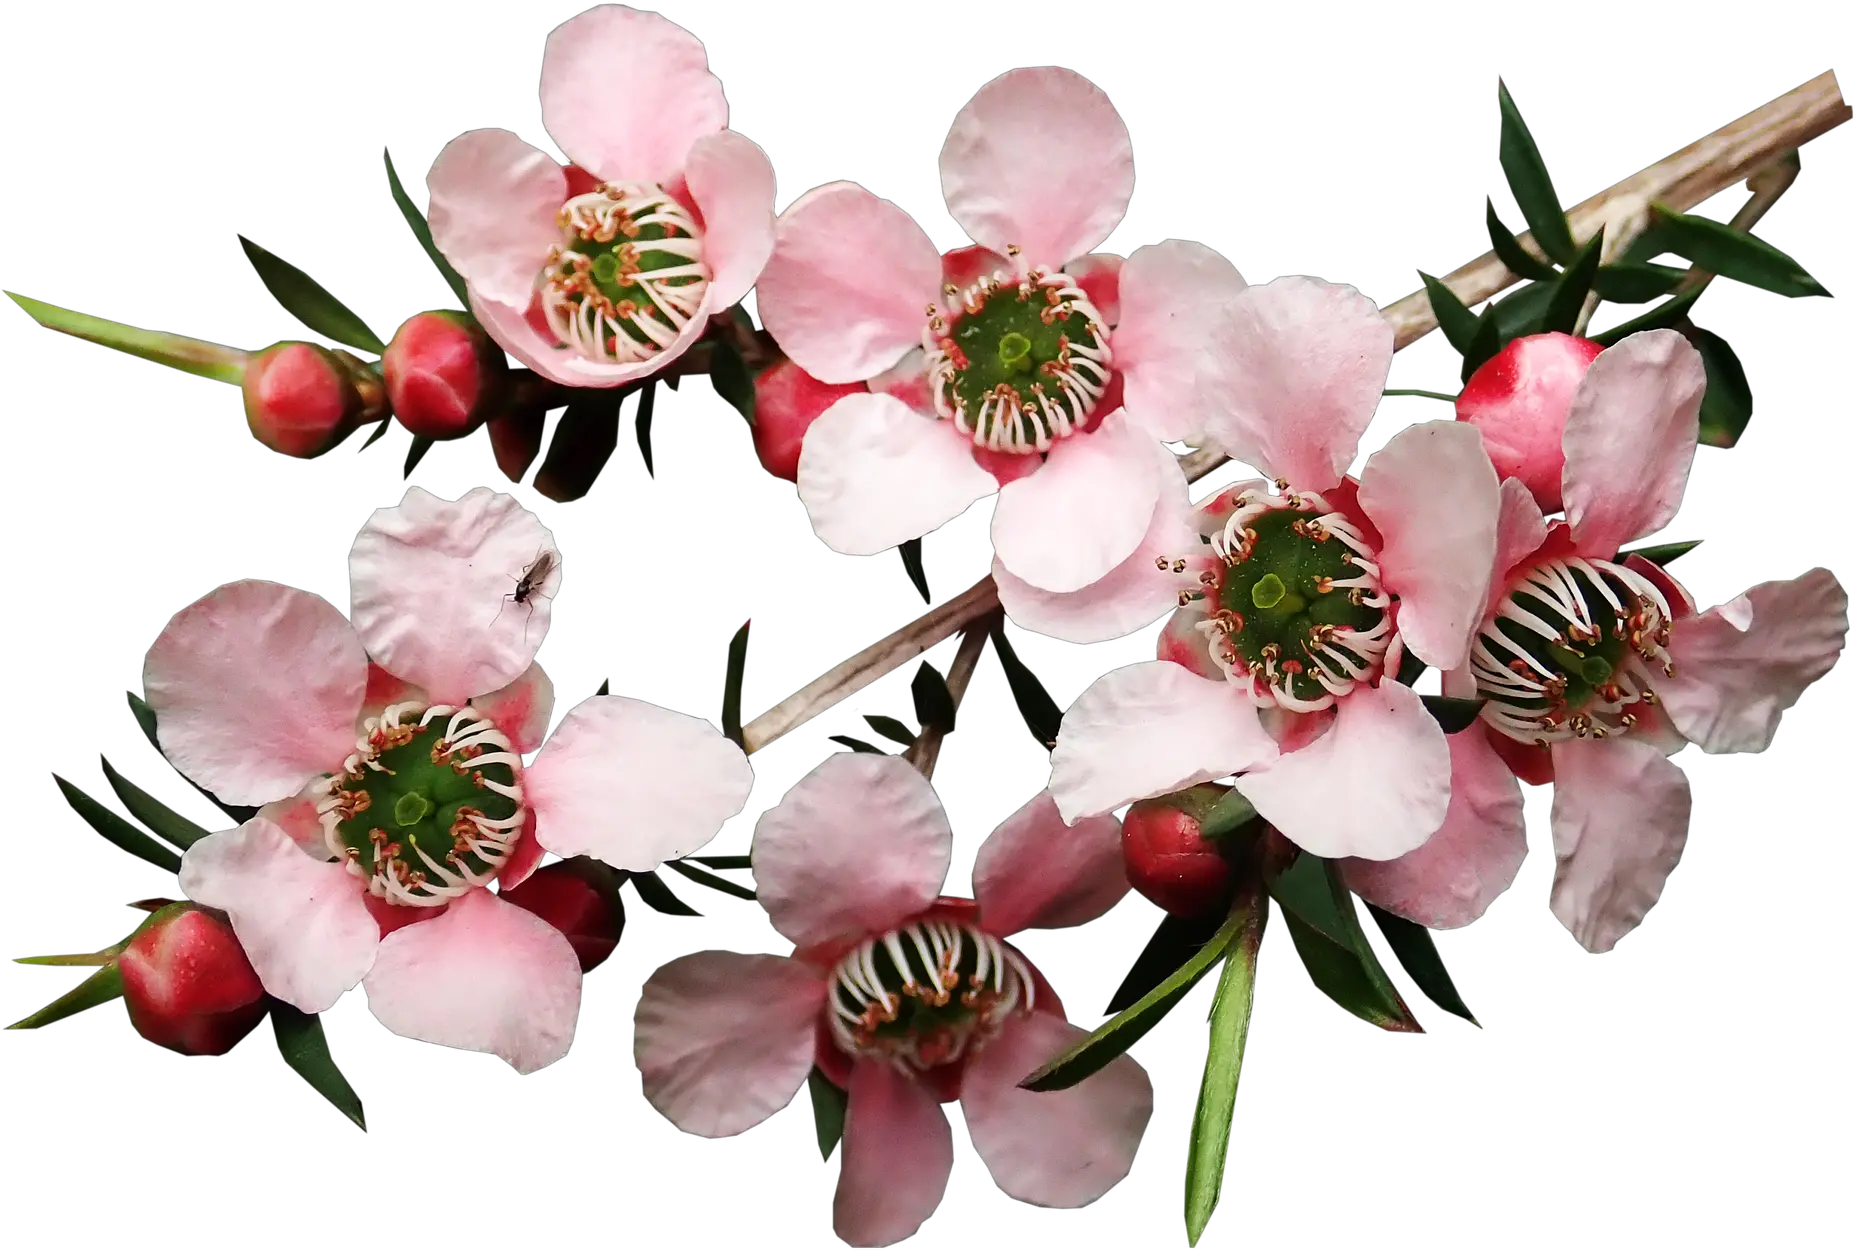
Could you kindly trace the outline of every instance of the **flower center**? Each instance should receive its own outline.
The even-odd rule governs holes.
[[[656,184],[607,184],[567,200],[558,214],[563,237],[537,278],[537,295],[548,325],[559,341],[584,357],[601,363],[626,364],[648,359],[670,344],[700,307],[710,276],[702,261],[702,231],[687,208]]]
[[[1108,332],[1101,315],[1077,283],[1067,275],[1034,270],[1022,277],[985,276],[963,291],[951,285],[944,292],[956,310],[950,319],[931,305],[924,340],[929,386],[937,411],[984,449],[1019,453],[1040,452],[1084,426],[1106,388],[1111,372]]]
[[[1391,637],[1390,598],[1381,583],[1374,551],[1359,528],[1315,493],[1287,493],[1286,483],[1278,483],[1279,495],[1251,491],[1239,496],[1222,532],[1211,540],[1224,568],[1199,574],[1200,591],[1183,592],[1182,603],[1204,596],[1213,600],[1208,618],[1197,627],[1207,636],[1211,655],[1231,681],[1247,684],[1254,702],[1307,712],[1324,708],[1379,672]],[[1184,562],[1158,562],[1181,571]]]
[[[520,835],[526,813],[520,781],[522,761],[500,730],[469,708],[398,704],[365,721],[363,735],[341,771],[325,780],[318,803],[326,844],[356,875],[367,879],[369,892],[392,903],[434,907],[492,880]]]
[[[1535,566],[1515,581],[1476,639],[1470,658],[1479,693],[1488,700],[1481,715],[1502,733],[1524,743],[1544,746],[1557,741],[1629,732],[1638,722],[1636,704],[1654,705],[1653,673],[1673,674],[1668,644],[1670,609],[1654,584],[1627,568],[1601,559],[1554,559]]]
[[[860,944],[841,959],[831,974],[829,1023],[838,1047],[851,1056],[885,1059],[904,1072],[921,1072],[958,1061],[993,1038],[1012,1014],[1031,1010],[1036,994],[1028,965],[998,939],[968,924],[928,917]]]

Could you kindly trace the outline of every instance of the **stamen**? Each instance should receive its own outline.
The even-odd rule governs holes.
[[[558,216],[564,238],[536,280],[540,307],[556,339],[584,358],[606,364],[629,364],[648,359],[672,343],[700,309],[710,273],[702,261],[702,230],[688,209],[661,187],[652,184],[610,183],[566,201]]]

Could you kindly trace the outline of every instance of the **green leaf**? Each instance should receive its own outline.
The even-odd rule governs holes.
[[[434,439],[423,435],[415,435],[410,444],[403,464],[402,475],[403,479],[409,478],[434,445]]]
[[[97,967],[107,965],[113,961],[120,952],[116,947],[95,952],[25,957],[17,957],[12,961],[19,964],[39,966],[86,966]]]
[[[111,788],[130,813],[150,830],[176,848],[185,851],[209,831],[176,813],[119,774],[105,757],[101,759],[102,769]]]
[[[844,746],[857,753],[886,754],[883,750],[863,740],[846,735],[830,735],[828,740]]]
[[[1036,740],[1048,750],[1054,747],[1061,726],[1062,713],[1037,677],[1017,656],[1005,633],[1001,617],[993,622],[990,632],[993,646],[998,655],[1015,703],[1026,726]]]
[[[311,330],[337,342],[376,355],[384,352],[385,344],[362,320],[307,274],[241,235],[239,241],[247,257],[265,286],[283,307]]]
[[[1589,336],[1605,347],[1613,346],[1631,334],[1652,329],[1669,328],[1685,317],[1706,287],[1698,285],[1659,304],[1637,317],[1601,333]]]
[[[9,1029],[23,1030],[40,1028],[120,997],[123,993],[123,980],[118,966],[113,962],[102,967],[72,990],[36,1012],[8,1026]]]
[[[1682,332],[1701,355],[1706,372],[1707,382],[1700,411],[1700,441],[1707,445],[1726,448],[1734,446],[1748,425],[1753,411],[1753,399],[1743,366],[1729,344],[1718,335],[1691,324],[1683,327]]]
[[[1646,303],[1670,293],[1690,273],[1688,269],[1657,264],[1633,262],[1618,262],[1601,266],[1595,275],[1593,285],[1605,300],[1622,303]]]
[[[159,742],[155,715],[145,701],[132,692],[125,692],[133,716],[150,744],[166,759]],[[242,824],[256,814],[257,808],[225,803],[176,769],[189,785],[215,805],[236,824]]]
[[[1663,205],[1654,205],[1645,245],[1681,256],[1703,271],[1789,297],[1828,296],[1829,292],[1787,254],[1750,233],[1706,218],[1679,213]]]
[[[546,497],[557,502],[569,502],[586,496],[616,448],[620,415],[620,403],[628,390],[620,387],[619,391],[578,399],[568,405],[559,420],[542,464],[534,479],[534,487]]]
[[[911,582],[917,590],[924,603],[933,603],[923,563],[923,540],[918,537],[906,541],[897,547],[907,574]]]
[[[1460,376],[1463,382],[1467,383],[1477,370],[1500,351],[1504,341],[1498,318],[1497,305],[1489,305],[1478,319],[1478,328],[1463,357],[1463,363]]]
[[[692,861],[712,868],[724,870],[735,869],[750,869],[752,864],[750,855],[723,855],[719,856],[693,856],[687,857]]]
[[[1460,354],[1468,355],[1478,329],[1478,319],[1446,285],[1436,278],[1422,271],[1418,271],[1428,296],[1438,327],[1450,343]]]
[[[393,424],[390,415],[379,420],[376,424],[374,429],[357,449],[359,451],[365,451],[385,436]]]
[[[1408,686],[1414,685],[1416,681],[1429,667],[1408,649],[1404,651],[1396,677],[1399,683]]]
[[[469,309],[469,297],[465,282],[435,244],[426,217],[412,201],[406,192],[396,171],[389,151],[383,149],[383,157],[393,199],[422,248],[452,291],[463,308]]]
[[[1486,700],[1481,698],[1455,698],[1443,696],[1425,695],[1421,699],[1427,712],[1429,712],[1446,734],[1458,733],[1475,723]]]
[[[1438,953],[1430,931],[1422,926],[1368,903],[1368,909],[1402,967],[1431,1002],[1442,1009],[1480,1027],[1474,1016],[1463,1002]]]
[[[1554,285],[1541,318],[1540,330],[1544,332],[1572,333],[1576,325],[1598,269],[1603,246],[1604,232],[1602,227],[1586,244],[1574,262],[1568,266]]]
[[[930,663],[923,661],[918,667],[910,686],[918,723],[925,729],[937,729],[944,734],[953,732],[956,726],[957,706],[942,674]]]
[[[1097,1028],[1091,1034],[1018,1083],[1021,1088],[1041,1092],[1068,1089],[1103,1068],[1153,1028],[1236,943],[1260,901],[1253,886],[1240,889],[1229,913],[1209,940],[1142,997]]]
[[[713,351],[709,377],[716,394],[733,407],[752,426],[755,420],[755,395],[753,378],[737,350],[724,340],[715,339],[711,341]]]
[[[1497,328],[1497,340],[1498,348],[1517,338],[1541,332],[1549,304],[1552,300],[1556,284],[1551,282],[1534,282],[1511,292],[1489,306]]]
[[[366,1129],[364,1110],[360,1099],[339,1069],[331,1056],[319,1016],[302,1012],[282,1001],[272,1000],[271,1017],[276,1044],[284,1061],[318,1093],[362,1130]]]
[[[1493,250],[1505,266],[1518,277],[1525,280],[1552,281],[1557,275],[1553,266],[1536,258],[1525,249],[1501,221],[1491,198],[1486,201],[1486,223]]]
[[[905,747],[914,745],[917,739],[917,734],[895,718],[879,715],[865,715],[864,720],[880,735]]]
[[[1653,545],[1622,551],[1617,555],[1620,563],[1632,555],[1638,556],[1659,566],[1666,566],[1699,546],[1702,540],[1688,541]]]
[[[240,386],[250,354],[243,350],[175,334],[138,328],[46,303],[12,292],[5,293],[42,327],[202,377]]]
[[[98,833],[119,848],[169,872],[179,873],[180,857],[61,777],[54,774],[54,779],[69,806]]]
[[[1213,911],[1190,916],[1165,915],[1105,1008],[1105,1015],[1118,1013],[1144,997],[1188,960],[1214,936],[1224,919],[1223,913]]]
[[[1563,264],[1572,264],[1577,250],[1546,167],[1535,142],[1505,84],[1498,81],[1499,104],[1501,113],[1500,160],[1508,185],[1538,245],[1547,256]]]
[[[1205,839],[1215,841],[1225,837],[1243,828],[1258,819],[1258,812],[1250,801],[1236,788],[1228,789],[1200,822],[1200,834]]]
[[[723,734],[738,746],[744,746],[744,737],[741,714],[743,681],[751,624],[751,620],[744,622],[731,639],[727,653],[723,702],[721,719]]]
[[[1251,900],[1242,928],[1225,961],[1211,1012],[1209,1046],[1190,1138],[1186,1180],[1185,1213],[1189,1244],[1196,1246],[1219,1200],[1237,1091],[1254,997],[1257,957],[1268,914],[1268,897],[1259,895]]]
[[[641,392],[636,411],[636,435],[640,454],[648,475],[654,478],[654,461],[651,436],[654,414],[656,383],[652,380],[646,382]]]
[[[828,1160],[841,1140],[848,1103],[848,1093],[830,1080],[816,1065],[808,1078],[818,1144],[822,1159]]]
[[[610,692],[610,684],[609,679],[603,680],[601,684],[596,692],[596,696],[601,697],[607,696]]]
[[[1299,955],[1315,984],[1336,1003],[1353,1014],[1388,1031],[1423,1032],[1373,952],[1361,928],[1350,892],[1341,881],[1335,864],[1304,853],[1268,883],[1270,892],[1281,906]]]
[[[642,901],[655,910],[665,914],[684,916],[696,916],[701,914],[678,897],[655,874],[647,873],[631,873],[628,878]]]
[[[694,882],[721,893],[749,901],[756,901],[757,895],[754,890],[717,876],[682,860],[668,860],[665,866]]]

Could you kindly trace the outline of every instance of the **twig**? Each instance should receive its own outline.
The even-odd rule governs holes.
[[[962,633],[960,644],[945,679],[954,707],[958,709],[989,636],[993,614],[988,615],[967,625]],[[926,778],[932,779],[942,744],[947,732],[945,725],[923,726],[916,741],[906,753],[908,759]]]

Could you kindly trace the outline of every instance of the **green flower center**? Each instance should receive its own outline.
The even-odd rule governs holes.
[[[644,184],[609,184],[566,201],[558,216],[563,236],[537,281],[541,308],[556,339],[592,360],[621,364],[649,358],[670,343],[699,309],[709,276],[702,262],[701,230],[688,210],[659,186]]]
[[[1031,1009],[1036,993],[1028,966],[1000,940],[969,924],[929,918],[863,942],[840,960],[831,976],[829,1021],[835,1042],[847,1054],[899,1062],[921,1071],[958,1061],[992,1038],[1010,1015]]]

